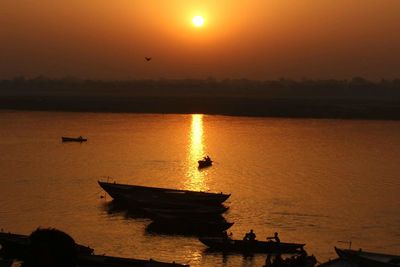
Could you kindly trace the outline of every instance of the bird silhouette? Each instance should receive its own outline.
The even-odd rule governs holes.
[[[150,57],[145,57],[146,61],[149,61],[153,58]]]

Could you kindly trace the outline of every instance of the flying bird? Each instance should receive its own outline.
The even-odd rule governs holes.
[[[150,57],[145,57],[146,61],[149,61],[153,58]]]

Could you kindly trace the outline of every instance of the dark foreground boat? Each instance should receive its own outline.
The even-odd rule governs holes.
[[[28,235],[23,235],[11,233],[0,232],[0,244],[1,246],[0,255],[6,258],[15,258],[20,259],[26,257],[28,247],[30,243]],[[87,255],[91,254],[95,251],[93,249],[87,246],[76,244],[76,247],[78,254],[82,254]]]
[[[87,138],[84,138],[81,136],[77,137],[62,137],[62,142],[86,142],[87,140]]]
[[[109,256],[101,255],[80,255],[78,258],[79,266],[82,267],[140,267],[188,267],[189,265],[174,263],[176,262],[169,263],[157,261],[152,259],[148,260],[136,259],[125,258]]]
[[[400,267],[400,256],[378,253],[368,252],[360,250],[340,249],[335,247],[335,250],[339,257],[355,264],[359,267]]]
[[[351,262],[341,258],[335,258],[337,259],[329,260],[326,262],[321,263],[316,267],[357,267],[357,265]]]
[[[288,254],[300,252],[303,248],[305,244],[275,242],[269,241],[262,241],[254,240],[256,241],[240,240],[234,240],[229,238],[209,237],[205,237],[203,238],[199,238],[200,241],[214,251],[220,251],[230,253],[230,252],[235,253],[283,253]]]
[[[262,267],[313,267],[316,265],[317,261],[316,257],[313,255],[309,256],[304,250],[303,252],[298,254],[299,255],[293,255],[290,257],[282,258],[281,254],[268,254],[265,263]],[[340,266],[335,266],[338,267]]]
[[[199,204],[214,205],[223,203],[227,199],[229,198],[230,194],[216,193],[205,192],[197,191],[183,190],[163,188],[132,185],[104,182],[98,181],[99,185],[112,197],[116,200],[133,202],[137,201],[141,202],[158,203],[167,203],[174,204],[178,203]]]
[[[78,262],[78,267],[188,267],[189,265],[175,263],[175,262],[170,263],[157,261],[152,259],[148,260],[108,256],[92,254],[94,250],[85,246],[77,244]],[[0,243],[1,247],[0,252],[0,256],[4,259],[16,259],[22,261],[26,259],[29,247],[29,236],[23,235],[0,232]]]

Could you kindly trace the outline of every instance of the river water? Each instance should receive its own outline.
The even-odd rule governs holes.
[[[85,113],[0,111],[0,227],[7,231],[28,234],[37,227],[54,227],[66,231],[79,243],[89,245],[99,254],[188,263],[192,266],[262,266],[266,256],[223,255],[216,253],[209,253],[196,237],[151,234],[145,230],[150,220],[143,218],[133,218],[124,212],[110,212],[110,197],[103,198],[97,180],[108,180],[131,184],[232,193],[226,204],[231,208],[224,218],[235,223],[229,230],[235,238],[241,238],[249,229],[254,229],[258,239],[263,240],[277,231],[282,241],[306,243],[306,250],[321,262],[335,257],[334,246],[345,247],[349,245],[337,241],[352,241],[352,248],[400,254],[400,121],[329,120],[232,117],[227,116]],[[208,153],[216,163],[212,167],[201,171],[197,170],[197,160]],[[61,143],[61,136],[80,136],[88,137],[88,143]]]

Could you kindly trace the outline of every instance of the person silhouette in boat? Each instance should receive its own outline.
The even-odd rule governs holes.
[[[256,235],[253,230],[252,228],[249,233],[249,241],[255,241],[256,237]]]
[[[252,228],[250,231],[251,232],[246,233],[243,239],[246,241],[250,241],[251,242],[255,241],[256,237],[256,234],[254,232]]]
[[[271,240],[269,241],[275,240],[276,243],[280,243],[280,240],[278,236],[278,232],[275,232],[273,237],[267,237],[267,240]]]

